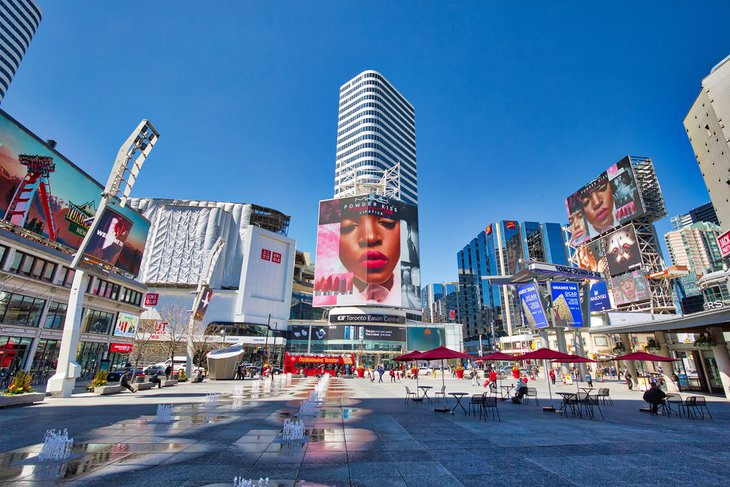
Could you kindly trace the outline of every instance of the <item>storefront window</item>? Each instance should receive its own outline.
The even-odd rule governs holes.
[[[25,363],[32,339],[21,337],[0,337],[0,369],[7,369],[13,375],[22,369]]]
[[[92,309],[87,309],[84,318],[84,324],[82,330],[87,333],[104,334],[108,334],[114,321],[114,313],[110,313]]]
[[[62,329],[64,323],[67,310],[67,305],[63,303],[51,302],[44,326],[44,328],[57,330]]]
[[[81,342],[77,354],[77,362],[81,369],[81,379],[85,380],[93,378],[98,369],[101,358],[104,351],[108,346],[108,344],[91,342]]]
[[[0,292],[0,318],[3,323],[11,325],[33,327],[38,326],[44,305],[45,307],[45,301],[41,299],[12,293]]]
[[[40,339],[38,343],[31,367],[31,372],[33,375],[33,382],[36,384],[42,384],[47,382],[48,378],[54,374],[57,365],[57,361],[60,349],[58,340]]]

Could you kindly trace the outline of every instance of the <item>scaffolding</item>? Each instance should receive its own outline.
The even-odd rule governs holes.
[[[251,207],[250,224],[275,233],[283,235],[288,235],[288,231],[290,220],[290,216],[276,210],[252,204]]]
[[[363,171],[351,171],[344,176],[340,184],[340,191],[337,197],[342,198],[367,194],[376,194],[383,195],[390,198],[401,200],[400,167],[400,161],[391,167],[386,169],[367,169],[367,172]]]

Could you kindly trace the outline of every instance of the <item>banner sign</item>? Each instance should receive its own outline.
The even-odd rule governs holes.
[[[536,328],[546,328],[548,325],[547,319],[544,312],[538,291],[533,283],[524,285],[518,286],[518,291],[524,315],[529,326]]]
[[[583,322],[581,312],[578,283],[554,282],[551,285],[551,294],[553,305],[553,313],[556,326],[562,326],[583,327]]]
[[[109,352],[112,353],[119,353],[126,354],[131,353],[133,349],[133,345],[131,344],[125,344],[111,343],[109,348]]]
[[[145,297],[145,300],[144,305],[147,306],[156,306],[158,302],[159,297],[159,293],[147,293]]]
[[[721,254],[723,258],[724,258],[730,255],[730,231],[729,231],[718,237],[718,242]]]
[[[122,337],[135,338],[139,321],[139,316],[123,312],[119,312],[114,331],[112,336],[118,336]]]
[[[206,286],[202,291],[200,300],[196,309],[194,319],[197,320],[202,320],[204,317],[212,297],[212,290]]]
[[[375,323],[406,324],[405,316],[374,314],[338,314],[334,315],[330,314],[329,319],[330,323],[362,323],[360,322]]]
[[[591,281],[589,290],[590,310],[592,312],[602,311],[611,309],[611,305],[609,296],[607,283],[603,279],[598,281]]]

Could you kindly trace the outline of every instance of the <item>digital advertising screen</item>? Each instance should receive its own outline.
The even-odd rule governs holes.
[[[529,326],[536,328],[544,328],[548,326],[547,318],[545,314],[539,294],[534,284],[533,283],[517,286],[518,292],[524,315]]]
[[[552,309],[554,316],[556,326],[561,326],[582,327],[583,325],[579,293],[579,286],[577,283],[559,282],[552,282],[551,287]]]
[[[625,158],[614,165],[577,191],[566,199],[566,205],[571,235],[570,244],[579,245],[626,222],[643,215],[645,211],[643,207],[635,176],[629,159]]]
[[[407,349],[412,351],[413,350],[426,351],[446,344],[445,337],[445,331],[443,328],[427,327],[417,327],[409,326],[407,329]]]
[[[634,271],[632,272],[611,278],[611,288],[615,303],[618,306],[635,302],[645,301],[650,299],[650,291],[648,279],[642,271]]]
[[[51,149],[41,140],[5,113],[0,110],[0,216],[3,220],[36,234],[42,239],[64,245],[74,250],[78,249],[87,233],[89,225],[89,219],[95,215],[101,200],[102,186],[57,152]]]
[[[635,230],[633,225],[628,225],[601,238],[610,275],[613,276],[625,273],[642,267],[642,260]]]
[[[93,271],[108,273],[115,267],[136,277],[139,273],[141,262],[150,225],[149,221],[137,212],[127,207],[121,207],[115,201],[110,201],[93,223],[77,264],[80,267]]]
[[[590,312],[597,312],[612,309],[607,283],[605,280],[590,280],[589,289]]]
[[[370,194],[352,197],[321,201],[319,210],[313,306],[319,307],[371,305],[420,309],[420,263],[417,207],[382,195]]]
[[[289,339],[298,340],[310,340],[310,333],[311,335],[311,341],[336,340],[347,340],[355,342],[363,340],[390,341],[399,341],[404,342],[406,339],[406,328],[402,326],[357,325],[319,325],[311,327],[311,333],[308,325],[292,325]]]

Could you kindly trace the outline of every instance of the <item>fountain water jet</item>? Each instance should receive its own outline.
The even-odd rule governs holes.
[[[42,462],[62,462],[70,457],[73,446],[73,438],[69,438],[67,429],[57,431],[54,429],[49,429],[45,434],[41,451],[37,458]]]

